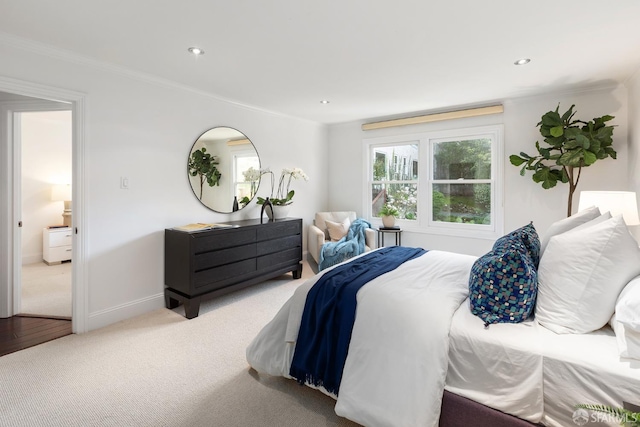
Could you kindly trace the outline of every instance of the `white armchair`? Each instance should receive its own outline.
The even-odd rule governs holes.
[[[326,224],[327,220],[340,223],[347,217],[352,223],[356,218],[356,213],[353,211],[345,211],[341,212],[319,212],[315,214],[314,224],[309,226],[308,239],[308,252],[318,264],[320,260],[320,252],[323,245],[327,242],[331,241]],[[376,247],[376,234],[374,230],[370,228],[365,230],[365,251],[370,251]]]

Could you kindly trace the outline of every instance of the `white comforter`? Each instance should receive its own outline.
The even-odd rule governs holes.
[[[335,410],[337,414],[367,426],[437,426],[448,363],[448,335],[453,314],[468,294],[468,282],[469,272],[476,257],[440,251],[430,251],[422,256],[405,263],[397,269],[372,280],[358,292],[356,318]],[[300,287],[269,324],[265,326],[247,349],[247,359],[250,365],[259,372],[290,378],[289,371],[307,292],[322,274],[318,274]]]

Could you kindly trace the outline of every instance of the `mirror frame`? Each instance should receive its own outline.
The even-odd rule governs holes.
[[[187,158],[187,178],[193,194],[201,204],[212,211],[225,214],[229,214],[242,209],[249,205],[256,195],[261,179],[251,182],[234,180],[234,174],[238,176],[237,168],[239,159],[250,159],[245,166],[260,170],[261,162],[259,154],[253,143],[246,134],[232,127],[226,126],[217,126],[208,129],[199,136],[192,145]],[[204,164],[200,166],[201,172],[192,169],[192,161],[204,160]],[[242,196],[248,191],[249,202],[241,204]],[[250,187],[243,191],[238,189],[238,185],[246,183]],[[196,151],[200,151],[200,155],[193,156]],[[215,170],[211,169],[211,165],[215,166]]]

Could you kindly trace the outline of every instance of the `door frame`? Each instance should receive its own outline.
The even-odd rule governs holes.
[[[15,206],[16,191],[20,191],[15,181],[16,155],[13,140],[13,117],[15,112],[40,111],[45,104],[49,109],[52,102],[67,104],[72,113],[72,226],[74,231],[72,239],[73,250],[72,277],[72,332],[81,333],[88,331],[88,272],[86,267],[87,233],[86,197],[87,191],[85,168],[86,161],[85,134],[86,95],[80,93],[0,76],[0,91],[39,99],[32,101],[11,101],[0,103],[0,186],[0,200],[8,202],[5,209],[0,210],[0,271],[7,272],[0,275],[0,318],[14,315],[16,296],[15,288],[16,280],[20,280],[21,261],[15,255],[21,251],[18,227],[20,208]]]

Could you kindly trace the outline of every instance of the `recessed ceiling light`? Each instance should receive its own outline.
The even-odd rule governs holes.
[[[328,104],[331,102],[327,100],[321,100],[320,103],[323,104]]]
[[[187,49],[189,52],[197,56],[202,55],[206,52],[200,48],[196,47],[191,47]]]
[[[528,64],[531,60],[528,58],[523,58],[514,62],[515,65],[523,65]]]

